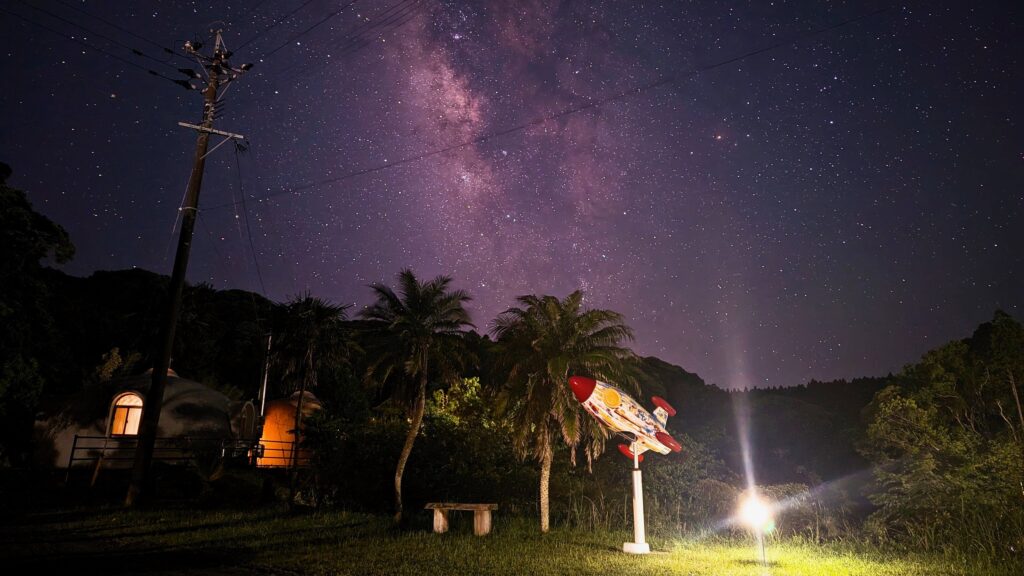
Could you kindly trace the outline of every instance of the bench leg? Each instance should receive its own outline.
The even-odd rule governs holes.
[[[491,527],[491,510],[474,510],[474,534],[478,536],[483,536],[489,534]]]
[[[433,525],[433,531],[436,533],[444,533],[448,531],[448,510],[436,509],[434,510]]]

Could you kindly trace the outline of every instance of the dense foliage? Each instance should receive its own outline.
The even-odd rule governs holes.
[[[991,322],[981,325],[970,338],[950,343],[926,354],[920,363],[908,367],[876,396],[869,407],[863,452],[872,459],[877,486],[870,496],[879,509],[871,516],[871,525],[880,536],[895,536],[926,549],[942,548],[952,542],[966,545],[987,553],[999,554],[1024,545],[1024,413],[1017,388],[1024,377],[1024,326],[1000,311]]]
[[[778,531],[816,539],[866,535],[929,550],[952,546],[993,555],[1019,555],[1024,547],[1024,413],[1019,395],[1024,375],[1024,327],[1002,311],[966,339],[940,346],[896,375],[745,391],[726,391],[705,383],[699,376],[655,358],[638,358],[621,346],[630,332],[615,312],[586,310],[578,297],[530,296],[497,322],[496,341],[471,331],[462,304],[469,298],[443,277],[423,284],[409,272],[400,277],[397,291],[375,286],[378,302],[362,320],[344,320],[344,309],[306,296],[278,305],[251,293],[200,286],[187,287],[172,365],[181,374],[217,388],[236,399],[257,397],[266,356],[266,333],[277,335],[270,362],[271,396],[308,387],[325,407],[307,426],[306,441],[314,448],[315,464],[300,489],[319,504],[371,511],[393,510],[395,462],[407,459],[402,497],[411,511],[434,499],[498,501],[505,512],[539,514],[537,487],[548,454],[552,523],[594,528],[623,527],[629,523],[628,463],[616,453],[600,454],[601,436],[558,383],[569,370],[579,370],[630,385],[643,402],[652,394],[664,397],[679,410],[668,426],[684,448],[680,455],[651,456],[644,465],[647,516],[651,529],[692,534],[735,529],[729,521],[740,490],[755,479],[764,493],[782,502]],[[23,192],[0,185],[0,462],[7,468],[27,466],[33,416],[88,386],[149,368],[167,278],[140,270],[95,273],[87,278],[71,277],[42,264],[67,260],[74,252],[65,231],[33,210]],[[748,479],[736,420],[746,423],[754,479]],[[575,465],[578,451],[588,465]]]
[[[74,255],[74,248],[65,230],[34,210],[23,192],[8,186],[7,181],[11,174],[10,166],[0,163],[0,434],[0,463],[24,461],[24,450],[35,409],[47,383],[58,379],[62,374],[49,365],[49,359],[60,352],[54,337],[57,328],[47,302],[48,287],[43,278],[42,259],[50,257],[59,264],[68,260]]]

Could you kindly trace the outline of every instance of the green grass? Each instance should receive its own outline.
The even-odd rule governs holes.
[[[241,512],[213,512],[177,510],[128,511],[107,509],[29,515],[0,525],[0,557],[4,558],[5,573],[35,573],[176,574],[290,574],[413,575],[456,574],[609,576],[676,575],[739,575],[764,576],[1021,574],[1021,567],[937,556],[903,555],[839,545],[815,546],[794,542],[769,544],[769,566],[762,567],[753,542],[724,539],[693,541],[651,537],[653,553],[642,557],[626,555],[618,550],[628,534],[559,530],[543,536],[526,520],[503,518],[497,513],[493,534],[482,539],[471,535],[471,513],[452,513],[452,532],[441,536],[430,533],[427,512],[420,513],[412,530],[392,530],[384,517],[339,512],[293,515],[280,508]]]

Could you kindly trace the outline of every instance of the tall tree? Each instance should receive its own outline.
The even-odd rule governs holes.
[[[294,422],[295,443],[292,448],[292,490],[294,491],[299,439],[302,424],[303,404],[306,391],[316,389],[320,372],[347,361],[349,348],[345,334],[344,323],[348,306],[337,305],[325,300],[307,294],[288,301],[280,310],[271,358],[286,389],[298,392]]]
[[[367,372],[368,380],[390,389],[392,398],[409,411],[411,423],[397,463],[394,477],[395,523],[402,521],[402,480],[405,468],[423,421],[428,383],[432,375],[442,382],[454,382],[461,376],[459,372],[469,355],[465,345],[466,328],[472,326],[469,314],[464,306],[471,298],[465,291],[449,289],[452,279],[441,275],[422,284],[411,270],[405,269],[398,276],[398,293],[385,285],[377,283],[371,286],[377,301],[361,314],[372,323],[371,334],[376,336],[374,355]]]
[[[506,375],[502,397],[513,422],[515,447],[521,457],[533,456],[541,464],[539,489],[541,532],[549,531],[549,486],[555,441],[559,437],[572,450],[571,457],[575,461],[575,448],[585,441],[588,461],[602,451],[606,432],[589,417],[581,416],[581,410],[568,385],[569,375],[589,376],[635,386],[631,368],[633,354],[621,342],[632,340],[633,335],[620,314],[609,310],[583,309],[583,292],[577,291],[561,300],[553,296],[525,296],[518,298],[520,306],[508,309],[497,318],[492,331],[498,341],[498,364]]]
[[[921,548],[967,546],[989,554],[1012,550],[1024,537],[1024,426],[1017,402],[1020,396],[1017,383],[1024,379],[1024,326],[1003,312],[997,312],[992,321],[981,325],[970,338],[946,344],[925,354],[919,363],[906,367],[888,386],[877,394],[865,412],[867,426],[862,451],[873,463],[877,484],[869,496],[878,507],[868,524],[881,533],[909,540]]]
[[[35,411],[46,382],[57,380],[55,366],[66,362],[55,343],[57,333],[50,311],[49,291],[43,279],[42,261],[50,257],[59,264],[70,260],[74,253],[74,247],[64,229],[33,209],[24,192],[9,186],[6,182],[13,172],[7,164],[0,163],[0,463],[22,460],[26,454]]]

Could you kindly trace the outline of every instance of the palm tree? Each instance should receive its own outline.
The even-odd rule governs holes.
[[[344,327],[348,306],[335,304],[307,294],[292,299],[280,309],[274,345],[271,351],[271,363],[275,366],[286,389],[298,392],[294,424],[295,443],[292,447],[292,487],[294,491],[294,473],[299,452],[298,445],[302,421],[302,411],[305,392],[316,388],[318,384],[318,374],[326,368],[347,362],[349,357],[348,344]]]
[[[517,299],[521,306],[508,309],[497,318],[492,331],[498,341],[498,367],[507,374],[501,396],[513,424],[515,449],[522,458],[531,456],[540,462],[540,498],[541,532],[549,531],[549,483],[555,441],[559,436],[571,450],[571,458],[575,463],[575,448],[585,440],[588,463],[601,452],[607,433],[595,420],[581,415],[581,410],[568,385],[569,375],[585,375],[635,386],[630,364],[633,354],[619,343],[634,338],[631,329],[625,325],[620,314],[608,310],[582,309],[583,293],[577,290],[562,300],[552,296],[522,296]]]
[[[411,270],[407,269],[398,274],[399,291],[397,295],[390,287],[378,283],[371,286],[377,301],[361,313],[364,318],[373,322],[371,332],[378,336],[376,350],[367,372],[367,379],[390,389],[392,398],[410,413],[411,424],[396,466],[394,480],[395,502],[395,524],[402,520],[402,479],[405,467],[423,420],[428,382],[431,375],[449,383],[460,376],[459,371],[469,354],[464,344],[465,328],[472,326],[469,314],[463,305],[472,299],[465,291],[448,289],[452,279],[441,275],[422,284]]]

